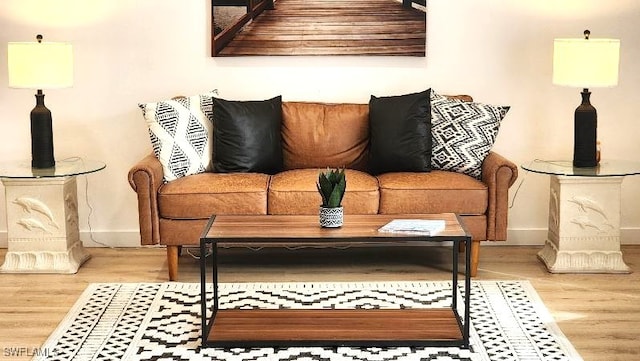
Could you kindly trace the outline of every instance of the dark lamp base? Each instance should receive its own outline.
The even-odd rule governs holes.
[[[36,106],[31,112],[31,125],[32,157],[32,168],[50,168],[55,166],[53,143],[52,118],[50,110],[45,107],[44,102],[44,95],[40,89],[36,95]]]
[[[594,167],[598,165],[597,152],[597,114],[596,109],[589,103],[590,92],[585,88],[582,93],[582,102],[579,107],[575,110],[574,121],[574,146],[573,167]]]
[[[597,160],[592,161],[588,161],[578,160],[574,159],[573,164],[574,167],[583,168],[596,167],[598,164]]]

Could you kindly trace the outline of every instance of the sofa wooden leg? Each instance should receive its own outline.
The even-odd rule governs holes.
[[[479,257],[480,241],[478,240],[473,240],[471,246],[471,269],[470,271],[471,277],[475,277],[477,274],[479,261]]]
[[[473,240],[471,244],[471,266],[470,273],[471,277],[476,277],[477,273],[479,261],[479,250],[481,241],[477,240]],[[459,251],[464,253],[466,249],[465,243],[462,241],[459,245]]]
[[[178,277],[178,264],[179,246],[172,246],[168,245],[166,249],[167,249],[167,259],[168,265],[169,281],[176,281]]]

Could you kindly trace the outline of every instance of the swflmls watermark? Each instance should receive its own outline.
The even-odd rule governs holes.
[[[55,355],[54,349],[50,348],[32,347],[4,347],[2,350],[2,356],[11,358],[18,357],[49,357]]]

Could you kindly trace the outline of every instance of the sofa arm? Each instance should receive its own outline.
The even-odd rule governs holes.
[[[518,169],[516,165],[507,159],[495,152],[490,152],[482,164],[482,181],[488,186],[489,196],[487,215],[487,240],[504,241],[507,237],[507,233],[509,189],[514,183],[518,176]]]
[[[140,228],[141,244],[145,245],[160,244],[158,201],[157,203],[158,191],[163,182],[163,172],[162,165],[154,155],[150,154],[142,159],[129,170],[128,177],[128,181],[132,188],[137,194],[138,202],[139,224]]]

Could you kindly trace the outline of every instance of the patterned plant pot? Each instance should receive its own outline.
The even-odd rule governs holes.
[[[330,207],[332,208],[320,206],[319,211],[319,222],[321,227],[328,228],[337,228],[342,226],[343,222],[343,206],[337,207]]]

